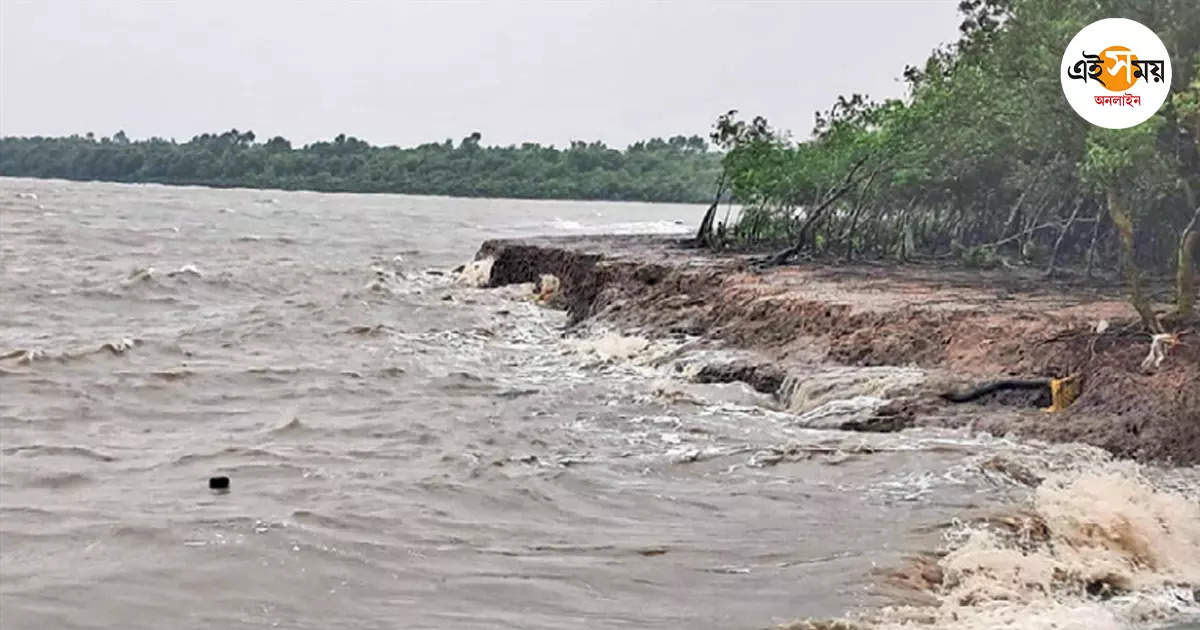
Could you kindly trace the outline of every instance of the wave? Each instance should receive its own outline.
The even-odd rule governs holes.
[[[5,455],[19,455],[32,457],[41,456],[58,456],[79,457],[101,462],[113,462],[118,458],[81,446],[68,446],[45,444],[34,444],[7,448],[0,451]]]
[[[151,266],[134,268],[120,283],[124,286],[129,286],[152,283],[158,280],[158,273],[155,267]],[[186,264],[175,270],[170,271],[165,274],[167,278],[184,277],[203,277],[204,275],[196,264]]]
[[[360,335],[373,336],[387,334],[393,330],[391,326],[381,323],[373,325],[355,325],[343,330],[344,334]]]
[[[126,290],[142,288],[163,289],[171,288],[171,285],[162,281],[163,277],[174,280],[186,280],[192,278],[204,278],[205,276],[196,264],[185,264],[178,268],[162,274],[153,266],[135,268],[124,278],[117,283],[117,295],[122,295],[121,290]]]
[[[1004,515],[955,526],[946,535],[948,549],[935,557],[915,559],[912,567],[892,574],[909,586],[925,591],[926,605],[895,606],[841,620],[803,620],[783,627],[792,629],[929,630],[1125,630],[1160,627],[1178,619],[1200,618],[1200,501],[1193,495],[1156,485],[1135,463],[1106,461],[1050,472],[1040,469],[1031,481],[1045,474],[1028,499]],[[1019,468],[1033,466],[1028,461],[1014,464]]]
[[[13,349],[0,355],[0,361],[11,361],[17,364],[27,365],[45,361],[53,361],[63,363],[81,359],[98,354],[107,354],[117,356],[125,354],[143,343],[142,339],[126,338],[120,338],[111,341],[105,342],[97,347],[74,351],[53,352],[42,349]]]
[[[128,274],[126,278],[121,281],[121,286],[131,286],[143,283],[149,283],[155,280],[155,267],[140,267],[134,269]]]
[[[87,475],[80,473],[57,473],[38,477],[29,481],[26,485],[29,487],[51,489],[65,489],[85,485],[92,482],[93,478]]]
[[[107,351],[115,355],[123,354],[138,345],[141,341],[128,338],[123,338],[113,341],[104,343],[97,352],[103,351]]]
[[[609,234],[667,234],[686,233],[691,231],[691,226],[683,222],[666,220],[656,221],[639,221],[604,223],[585,224],[578,221],[555,218],[550,222],[549,227],[554,230],[559,232]]]
[[[310,432],[311,428],[300,420],[299,417],[293,417],[290,421],[278,427],[269,430],[268,433],[274,435],[288,435],[306,433]]]
[[[166,369],[151,371],[149,374],[154,377],[167,382],[173,382],[187,379],[195,375],[194,371],[182,368],[176,368],[174,369]]]
[[[228,447],[223,449],[206,453],[193,453],[185,454],[175,459],[171,464],[176,465],[183,465],[195,462],[201,462],[215,460],[240,459],[261,460],[269,460],[284,463],[289,462],[290,458],[286,456],[264,449],[252,447]]]
[[[182,265],[179,269],[167,273],[168,277],[203,277],[203,275],[197,266],[193,264]]]

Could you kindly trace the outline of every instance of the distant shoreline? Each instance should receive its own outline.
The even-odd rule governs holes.
[[[620,199],[598,199],[477,196],[449,195],[394,192],[372,192],[317,190],[300,188],[288,189],[273,187],[252,187],[237,185],[216,185],[200,183],[184,183],[145,181],[126,181],[95,179],[72,179],[60,177],[40,177],[0,174],[0,181],[21,181],[56,182],[82,184],[107,184],[137,186],[156,186],[186,189],[235,190],[288,193],[300,192],[327,194],[378,195],[388,195],[418,198],[441,199],[466,199],[535,202],[566,202],[669,205],[694,206],[702,209],[709,202],[624,200]]]
[[[573,142],[565,148],[526,143],[518,147],[482,146],[477,132],[455,144],[449,140],[407,148],[374,146],[352,137],[339,136],[331,142],[320,142],[294,149],[284,137],[256,143],[254,133],[233,130],[220,134],[204,134],[184,143],[159,139],[131,141],[120,132],[111,138],[80,137],[0,137],[0,176],[87,181],[325,192],[410,194],[470,198],[540,199],[704,203],[711,201],[721,167],[722,153],[709,151],[708,142],[698,136],[656,138],[616,150],[598,142]]]

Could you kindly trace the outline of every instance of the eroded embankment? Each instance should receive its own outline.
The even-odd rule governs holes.
[[[1054,441],[1076,441],[1096,445],[1121,456],[1186,464],[1200,463],[1200,343],[1175,346],[1160,366],[1148,370],[1140,367],[1151,341],[1130,322],[1132,314],[1115,287],[1100,288],[1048,283],[1037,276],[922,266],[812,265],[755,272],[742,257],[716,257],[681,248],[665,237],[575,237],[567,239],[485,241],[476,258],[492,258],[491,286],[536,281],[542,273],[555,275],[562,285],[554,300],[569,312],[573,323],[593,316],[649,333],[698,335],[762,354],[765,361],[708,367],[696,378],[711,380],[742,380],[765,392],[777,390],[787,375],[821,363],[855,366],[917,366],[932,374],[920,394],[892,404],[870,422],[849,428],[892,430],[915,424],[973,427],[1000,435],[1010,433]],[[1060,377],[1075,376],[1083,383],[1081,395],[1067,411],[1046,414],[1032,406],[1038,396],[1003,391],[967,405],[948,405],[935,395],[954,386],[1004,377]]]

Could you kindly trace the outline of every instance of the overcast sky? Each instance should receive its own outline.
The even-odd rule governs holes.
[[[0,134],[13,135],[111,134],[123,128],[130,137],[162,136],[184,140],[203,132],[253,129],[260,138],[282,134],[297,145],[346,133],[376,144],[410,145],[482,132],[484,145],[532,141],[562,145],[572,139],[601,140],[618,147],[652,136],[707,134],[716,116],[730,108],[766,116],[773,124],[806,136],[815,110],[826,108],[840,94],[864,91],[876,97],[903,95],[902,67],[922,62],[934,47],[957,37],[956,0],[920,2],[468,2],[216,0],[169,1],[0,0]]]

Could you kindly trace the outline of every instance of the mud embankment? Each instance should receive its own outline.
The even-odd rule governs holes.
[[[1076,441],[1096,445],[1121,456],[1183,464],[1200,464],[1200,341],[1174,347],[1160,366],[1149,370],[1140,368],[1151,341],[1133,322],[1133,312],[1120,297],[1119,287],[1049,282],[1035,274],[968,270],[934,266],[810,265],[755,272],[745,257],[721,257],[684,249],[668,238],[635,236],[486,241],[476,258],[492,258],[490,285],[535,282],[543,273],[557,276],[562,286],[553,301],[568,311],[573,322],[595,317],[644,334],[693,334],[757,353],[763,360],[705,367],[696,378],[711,381],[743,380],[761,391],[777,391],[787,377],[819,365],[920,367],[931,375],[918,395],[893,402],[870,421],[845,428],[887,431],[914,425],[966,426],[1000,435],[1013,434],[1053,441]],[[936,395],[949,389],[992,379],[1076,376],[1082,383],[1082,393],[1066,411],[1046,414],[1034,405],[1049,403],[1048,393],[1000,392],[966,404],[948,404]]]

